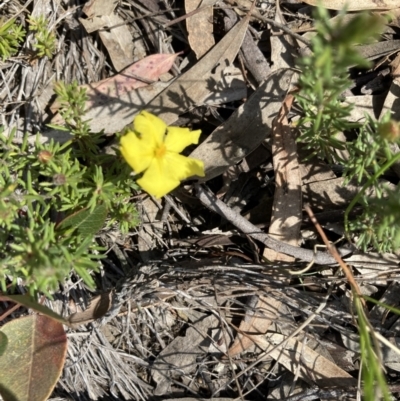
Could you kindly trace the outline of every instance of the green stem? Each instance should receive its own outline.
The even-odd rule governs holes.
[[[348,224],[348,217],[351,211],[364,193],[367,188],[370,187],[371,183],[375,180],[381,175],[397,161],[400,160],[400,152],[393,157],[393,158],[389,160],[372,176],[369,179],[358,193],[353,199],[347,208],[345,212],[344,219],[344,224],[346,233],[350,232],[349,231]]]

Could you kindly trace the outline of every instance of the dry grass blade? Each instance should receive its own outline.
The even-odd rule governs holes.
[[[346,277],[351,287],[360,299],[364,307],[366,306],[365,301],[362,296],[362,294],[358,284],[355,280],[353,275],[349,267],[342,259],[334,244],[333,244],[327,239],[326,235],[316,219],[312,211],[308,205],[305,205],[305,209],[309,215],[310,218],[317,230],[323,240],[324,244],[335,259],[337,263],[341,266],[342,270]]]

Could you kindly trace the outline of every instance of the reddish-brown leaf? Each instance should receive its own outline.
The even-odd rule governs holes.
[[[86,93],[89,99],[86,105],[86,110],[95,107],[102,107],[106,108],[108,103],[136,89],[146,86],[151,82],[157,81],[161,75],[169,71],[175,60],[178,54],[153,54],[131,65],[116,75],[98,82],[80,86],[80,88],[86,88]],[[57,99],[51,107],[52,112],[56,112],[61,107]],[[53,124],[61,124],[63,121],[58,114],[52,121]]]
[[[46,316],[38,315],[33,315],[14,320],[3,326],[1,330],[8,338],[7,348],[0,358],[0,393],[5,401],[44,401],[49,397],[61,373],[64,364],[67,346],[67,339],[62,324]]]

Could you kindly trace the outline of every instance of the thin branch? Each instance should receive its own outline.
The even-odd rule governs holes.
[[[326,265],[336,264],[335,258],[328,253],[322,252],[317,252],[315,253],[311,250],[301,248],[289,245],[275,239],[263,232],[239,214],[234,211],[221,201],[212,193],[199,185],[196,185],[198,199],[208,208],[214,212],[220,215],[234,225],[244,233],[261,242],[269,248],[277,252],[286,254],[310,263],[313,259],[317,264]]]

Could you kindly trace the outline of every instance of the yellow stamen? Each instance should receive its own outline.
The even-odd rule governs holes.
[[[157,148],[156,148],[154,152],[155,152],[154,154],[156,158],[161,158],[165,155],[166,151],[166,146],[163,144],[162,144]]]

